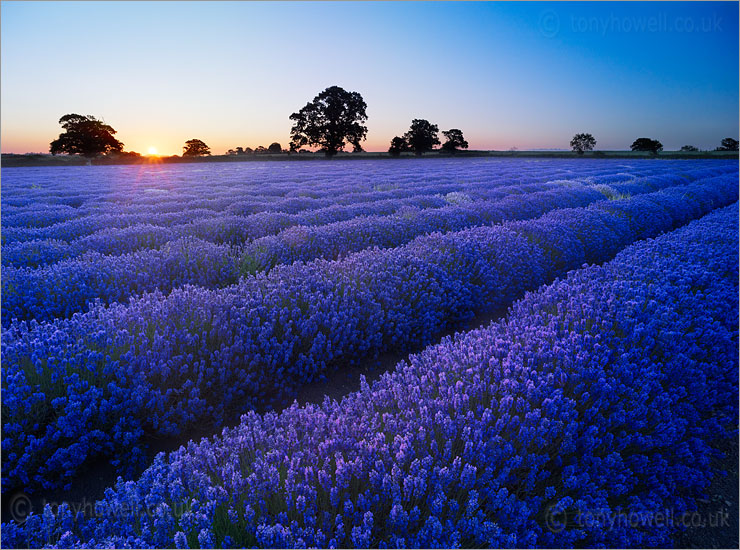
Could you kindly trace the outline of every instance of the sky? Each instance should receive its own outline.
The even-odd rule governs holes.
[[[161,154],[181,154],[186,139],[203,139],[216,155],[238,146],[254,148],[277,141],[287,148],[292,124],[288,117],[332,84],[360,93],[368,104],[366,151],[386,151],[392,137],[405,133],[413,118],[426,118],[441,129],[461,128],[472,149],[566,149],[575,132],[591,132],[597,140],[596,150],[625,150],[638,137],[658,138],[669,151],[688,144],[713,150],[724,137],[738,138],[738,2],[576,3],[356,2],[1,2],[0,7],[0,147],[3,152],[48,152],[49,143],[62,132],[57,120],[66,113],[91,114],[114,126],[126,150],[145,153],[153,147]]]

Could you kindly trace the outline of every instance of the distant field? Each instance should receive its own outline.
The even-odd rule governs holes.
[[[500,153],[521,158],[409,158],[393,163],[355,154],[356,162],[205,164],[13,168],[2,173],[2,425],[3,547],[502,547],[670,547],[680,531],[665,523],[611,528],[607,522],[627,510],[642,514],[692,511],[721,476],[716,450],[737,436],[738,163],[732,159],[544,158],[572,153]],[[357,372],[382,363],[372,382],[357,376],[351,392],[335,387],[336,373]],[[76,514],[71,507],[41,508],[41,504],[61,501],[99,503]],[[309,385],[319,397],[310,403],[292,401]],[[17,522],[15,502],[35,512]]]
[[[634,152],[629,151],[599,151],[587,152],[582,155],[569,151],[461,151],[454,156],[463,158],[474,157],[536,158],[649,158],[674,159],[727,159],[738,158],[738,152],[730,151],[700,151],[696,152],[664,151],[656,156],[646,152]],[[93,159],[92,164],[133,164],[157,162],[164,163],[236,162],[287,161],[303,161],[323,159],[323,154],[280,154],[226,155],[213,155],[208,157],[184,158],[178,156],[153,159],[144,156],[141,160],[106,158]],[[1,166],[6,167],[49,166],[69,166],[86,165],[87,161],[78,157],[62,155],[54,156],[47,154],[2,154]],[[334,159],[397,159],[384,152],[363,152],[361,153],[339,153]],[[450,158],[448,154],[435,151],[423,155],[423,158]],[[412,153],[402,153],[400,158],[418,158]]]

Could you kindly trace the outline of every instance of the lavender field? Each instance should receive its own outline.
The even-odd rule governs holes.
[[[738,435],[738,163],[720,160],[409,159],[379,160],[12,168],[2,171],[2,455],[3,547],[659,547],[672,546],[685,524],[648,521],[669,508],[676,517],[694,511],[720,472],[715,466],[720,444]],[[71,490],[93,465],[103,464],[121,477],[82,512],[71,503],[36,509],[19,519],[11,508],[21,498],[36,501]],[[338,397],[331,376],[389,353],[407,357],[371,383],[362,379],[359,390]],[[329,396],[320,405],[292,402],[308,384],[323,386]],[[186,443],[173,452],[154,454],[150,442],[163,439]],[[614,522],[622,516],[646,521]]]

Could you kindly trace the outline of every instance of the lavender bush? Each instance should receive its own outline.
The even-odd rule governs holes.
[[[244,278],[237,285],[215,290],[186,285],[167,295],[152,293],[132,300],[128,305],[96,306],[89,313],[47,323],[14,322],[3,334],[3,488],[59,485],[74,475],[87,460],[97,455],[114,456],[114,463],[129,473],[143,461],[142,434],[170,436],[210,421],[215,426],[259,405],[265,406],[291,395],[297,386],[323,377],[326,371],[387,351],[428,344],[439,334],[478,313],[502,309],[524,293],[575,268],[611,247],[614,251],[639,238],[657,235],[692,217],[737,200],[737,183],[717,176],[710,185],[699,182],[641,196],[569,210],[556,217],[421,237],[400,248],[360,251],[341,260],[279,266],[267,274]],[[598,220],[601,240],[584,230],[583,218]]]
[[[583,185],[515,196],[497,201],[483,201],[466,208],[452,206],[420,210],[404,208],[395,216],[361,216],[346,222],[323,225],[310,229],[303,225],[284,233],[268,244],[259,239],[242,250],[189,237],[175,238],[178,233],[165,227],[153,232],[150,225],[141,234],[139,225],[118,230],[137,237],[129,239],[135,249],[141,248],[140,243],[161,240],[166,243],[156,248],[120,255],[108,255],[92,252],[37,269],[6,267],[2,274],[3,322],[7,326],[12,319],[41,321],[70,316],[76,312],[86,310],[97,298],[104,303],[123,302],[136,295],[157,289],[165,292],[188,283],[210,288],[223,287],[237,282],[239,275],[263,271],[279,263],[290,263],[299,258],[308,260],[318,257],[336,258],[344,254],[377,245],[392,247],[406,243],[416,236],[439,230],[451,230],[532,216],[557,207],[584,205],[605,197],[600,193]],[[184,234],[198,233],[189,228]],[[231,220],[219,218],[226,225]]]
[[[186,283],[213,288],[234,284],[240,275],[269,269],[275,265],[322,257],[331,259],[373,246],[392,247],[401,245],[420,235],[437,231],[451,231],[513,219],[533,218],[555,208],[586,205],[618,191],[614,188],[592,187],[567,182],[522,186],[495,186],[475,192],[476,201],[458,206],[459,200],[445,207],[446,197],[413,196],[409,199],[374,203],[372,208],[330,207],[299,214],[256,213],[250,217],[214,216],[193,221],[183,226],[157,226],[142,224],[97,232],[66,245],[57,240],[19,242],[5,247],[10,256],[37,262],[40,255],[49,262],[60,257],[78,257],[36,269],[7,266],[2,274],[3,322],[6,327],[13,318],[40,321],[69,316],[78,311],[84,311],[98,298],[104,303],[123,302],[140,293],[156,290],[166,292]],[[163,246],[170,242],[194,236],[219,243],[239,243],[257,235],[269,234],[294,223],[301,223],[274,236],[259,238],[240,248],[216,247],[204,242],[189,246],[187,255],[177,253],[181,246]],[[670,185],[673,179],[643,180],[640,194]],[[698,180],[712,186],[716,178]],[[418,211],[409,206],[427,206]],[[122,257],[117,256],[130,251],[138,251]],[[373,212],[381,212],[387,215],[368,215]],[[331,223],[335,218],[348,220]],[[692,176],[677,179],[684,182]]]
[[[506,319],[445,341],[399,364],[393,372],[339,401],[326,400],[322,405],[293,406],[279,414],[246,414],[237,427],[158,459],[137,481],[119,481],[96,506],[97,517],[74,516],[67,506],[30,516],[23,526],[3,525],[3,545],[120,547],[483,547],[669,546],[675,529],[665,523],[644,521],[636,525],[608,521],[631,513],[645,519],[670,508],[677,516],[693,508],[712,478],[713,441],[736,432],[738,377],[738,203],[671,233],[630,246],[606,265],[579,269],[515,303]]]

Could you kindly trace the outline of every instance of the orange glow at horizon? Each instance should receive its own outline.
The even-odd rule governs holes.
[[[222,155],[238,146],[255,149],[259,146],[266,147],[277,141],[283,148],[287,148],[290,141],[289,126],[270,128],[251,128],[248,133],[236,132],[229,128],[212,127],[200,129],[164,128],[164,124],[155,125],[150,121],[140,124],[132,120],[126,120],[118,126],[113,120],[113,125],[118,131],[116,138],[123,142],[125,151],[138,152],[146,156],[162,158],[182,154],[185,141],[192,138],[202,139],[210,148],[213,155]],[[491,135],[474,131],[467,132],[463,129],[471,149],[492,150],[508,150],[515,145],[521,150],[533,148],[567,147],[567,144],[559,143],[556,136],[543,136],[534,141],[526,130],[511,132],[505,136]],[[10,131],[7,127],[3,127],[2,152],[23,154],[29,152],[48,153],[50,141],[61,133],[53,119],[43,131],[33,132],[27,130],[17,135],[7,135]],[[386,123],[379,127],[372,129],[366,141],[362,142],[363,150],[370,152],[386,152],[393,135],[399,135],[407,129],[402,123],[391,125]],[[351,151],[352,146],[346,146],[345,151]],[[307,147],[312,150],[317,148]]]

